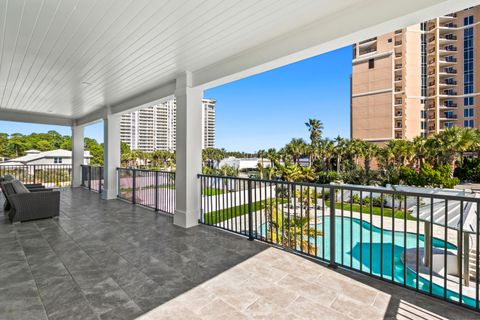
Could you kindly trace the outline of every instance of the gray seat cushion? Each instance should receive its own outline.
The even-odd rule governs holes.
[[[11,181],[12,186],[15,191],[15,193],[19,194],[24,193],[28,193],[30,192],[21,182],[17,180],[12,180],[14,181]]]
[[[3,177],[4,179],[4,181],[11,181],[16,180],[15,176],[8,174],[7,174]]]

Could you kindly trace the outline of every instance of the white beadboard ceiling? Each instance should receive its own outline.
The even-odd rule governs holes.
[[[342,31],[342,36],[355,32],[354,21],[349,20],[353,27],[335,26],[336,21],[342,22],[342,13],[358,14],[358,23],[365,27],[368,20],[364,10],[371,9],[374,16],[379,3],[386,0],[150,0],[0,0],[0,112],[11,112],[32,113],[77,119],[108,105],[119,103],[157,86],[170,82],[182,71],[197,72],[198,79],[216,80],[205,76],[210,69],[220,77],[228,75],[229,61],[240,61],[241,55],[256,48],[275,49],[283,38],[295,32],[301,37],[301,29],[314,24],[319,33],[334,33]],[[473,1],[427,0],[404,0],[405,9],[397,14],[415,19],[412,10],[423,9],[443,3],[458,3],[467,5]],[[257,60],[265,64],[272,54],[260,54],[254,54],[255,62],[247,57],[245,67],[254,68]],[[396,17],[394,12],[389,12],[387,7],[385,21]],[[214,66],[226,66],[218,72]],[[327,27],[322,30],[321,25],[324,20]],[[233,68],[231,73],[243,70]],[[418,19],[426,17],[424,11]]]

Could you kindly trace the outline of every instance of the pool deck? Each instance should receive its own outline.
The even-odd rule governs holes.
[[[61,197],[61,214],[58,220],[47,219],[12,225],[3,219],[0,223],[0,319],[98,319],[233,319],[479,319],[479,314],[377,279],[342,269],[331,269],[324,265],[297,255],[211,227],[199,226],[185,230],[173,225],[171,216],[161,214],[117,200],[105,201],[100,199],[99,195],[82,189],[63,189]]]

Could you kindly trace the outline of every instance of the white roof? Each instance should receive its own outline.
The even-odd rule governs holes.
[[[477,207],[475,203],[480,197],[477,193],[469,193],[464,190],[444,189],[423,188],[404,186],[394,186],[393,188],[398,191],[413,192],[432,196],[432,195],[457,197],[457,200],[433,199],[433,210],[431,200],[425,198],[425,202],[420,204],[418,209],[416,205],[409,208],[412,216],[422,221],[432,222],[435,224],[458,230],[463,229],[464,232],[471,233],[476,233]],[[463,213],[461,209],[463,205]]]
[[[43,152],[35,153],[30,153],[24,156],[12,159],[1,164],[5,165],[23,165],[26,163],[36,160],[44,158],[71,158],[73,153],[69,150],[59,149],[55,149],[57,150],[52,150]],[[84,151],[84,158],[92,158],[89,151]]]

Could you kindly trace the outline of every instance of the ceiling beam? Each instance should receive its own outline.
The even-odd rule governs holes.
[[[0,120],[7,121],[30,123],[45,124],[49,125],[72,126],[72,119],[64,117],[59,117],[52,114],[29,113],[17,111],[11,111],[7,109],[1,109],[0,114]]]
[[[459,11],[478,4],[479,0],[409,0],[395,1],[375,0],[373,1],[363,1],[355,5],[289,33],[202,69],[193,72],[193,86],[202,86],[206,89],[270,70],[346,46],[391,31],[428,20],[449,13]]]
[[[176,87],[176,81],[168,81],[168,82],[133,96],[114,104],[110,105],[110,110],[109,112],[113,114],[130,112],[154,103],[159,103],[170,98],[173,98]],[[74,120],[75,125],[80,126],[90,125],[103,119],[106,118],[108,107],[104,106],[80,118]]]

